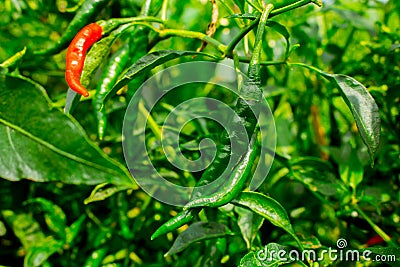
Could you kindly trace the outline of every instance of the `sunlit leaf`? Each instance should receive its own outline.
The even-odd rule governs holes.
[[[35,204],[39,206],[41,211],[44,213],[44,217],[47,225],[60,239],[65,240],[66,236],[65,227],[66,229],[66,216],[62,209],[49,200],[42,198],[34,198],[24,202],[27,204]]]
[[[10,210],[5,210],[1,212],[3,216],[12,229],[14,233],[18,238],[27,252],[24,261],[24,267],[32,267],[41,266],[47,259],[49,257],[56,252],[62,247],[63,243],[62,241],[56,240],[52,237],[47,237],[42,231],[39,224],[31,215],[25,214],[17,214]]]
[[[97,184],[105,182],[117,184],[132,184],[129,174],[123,166],[108,157],[94,144],[89,140],[81,126],[71,117],[52,107],[51,103],[41,87],[25,78],[6,75],[4,79],[0,84],[0,146],[2,154],[8,156],[0,159],[0,176],[13,181],[28,179],[39,182],[52,181],[60,181],[73,184]]]
[[[78,234],[82,229],[84,227],[84,223],[86,218],[86,214],[83,214],[74,222],[68,227],[65,229],[66,233],[66,239],[65,243],[67,244],[71,244],[75,239],[78,235]]]
[[[354,118],[362,139],[368,148],[372,165],[378,148],[380,139],[380,120],[379,109],[374,99],[365,87],[365,86],[353,78],[342,74],[331,74],[310,66],[303,64],[295,64],[294,65],[305,67],[315,71],[324,77],[337,87],[340,93],[351,112]]]
[[[380,136],[380,122],[379,109],[373,98],[368,91],[363,85],[353,78],[342,74],[330,74],[323,72],[322,75],[334,84],[336,85],[343,98],[353,114],[355,120],[361,136],[369,151],[372,162],[373,161],[379,144]]]
[[[242,192],[239,196],[232,200],[232,203],[247,208],[260,215],[276,226],[281,228],[291,235],[298,243],[299,241],[295,234],[286,211],[277,201],[270,197],[264,195],[260,193],[252,192]]]
[[[335,158],[336,161],[339,165],[339,173],[342,181],[353,189],[355,190],[359,183],[363,180],[364,172],[364,168],[359,158],[358,159],[357,151],[349,146],[344,146],[341,150],[339,155],[336,155]]]

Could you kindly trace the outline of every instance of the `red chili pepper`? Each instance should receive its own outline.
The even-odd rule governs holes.
[[[381,236],[376,235],[376,236],[371,237],[365,244],[369,246],[375,245],[378,244],[383,243],[385,242]]]
[[[89,96],[89,92],[80,82],[80,77],[83,69],[84,63],[85,58],[87,50],[102,37],[102,27],[95,23],[91,23],[83,28],[79,31],[71,42],[68,48],[66,56],[66,71],[65,76],[67,83],[72,90],[85,97]]]

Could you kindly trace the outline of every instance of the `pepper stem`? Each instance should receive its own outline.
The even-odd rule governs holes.
[[[262,48],[263,36],[265,29],[267,19],[274,7],[272,4],[268,4],[265,8],[261,15],[260,20],[257,31],[256,36],[253,53],[251,58],[250,61],[248,72],[249,78],[252,79],[259,77],[260,67],[260,57]]]

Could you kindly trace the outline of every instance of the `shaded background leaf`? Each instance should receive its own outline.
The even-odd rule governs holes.
[[[165,255],[170,255],[175,254],[183,250],[192,244],[201,240],[214,238],[221,237],[232,234],[232,232],[228,229],[226,225],[214,222],[196,222],[191,225],[183,232],[179,235],[170,249]]]

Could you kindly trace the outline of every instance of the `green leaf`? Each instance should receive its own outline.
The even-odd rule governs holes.
[[[24,259],[24,267],[31,267],[42,266],[49,257],[63,247],[63,242],[55,240],[56,239],[51,238],[47,238],[44,245],[40,246],[36,246],[29,249]]]
[[[330,74],[314,67],[299,63],[291,63],[294,65],[304,67],[315,71],[324,77],[337,87],[346,104],[349,108],[354,118],[363,141],[368,148],[372,165],[380,140],[380,122],[379,109],[374,99],[365,87],[359,82],[353,78],[342,74]]]
[[[241,11],[244,11],[245,1],[239,0],[233,0],[236,5],[238,6]]]
[[[3,222],[4,221],[0,221],[0,237],[6,235],[7,233],[7,229]]]
[[[45,221],[50,230],[54,232],[60,239],[65,240],[66,236],[65,227],[66,229],[66,216],[62,209],[49,200],[42,198],[33,198],[25,202],[25,204],[36,204],[41,207],[39,208],[44,214]]]
[[[336,160],[339,165],[339,171],[341,179],[345,184],[350,186],[354,191],[358,185],[363,179],[364,173],[364,169],[362,164],[357,154],[357,151],[349,146],[344,146],[341,151],[340,156]]]
[[[299,244],[301,244],[295,234],[286,211],[277,201],[270,197],[264,195],[260,193],[252,192],[242,192],[239,196],[232,201],[232,203],[249,209],[263,217],[276,226],[281,228],[291,235]]]
[[[260,229],[264,221],[264,217],[262,217],[249,210],[237,206],[235,207],[235,211],[239,216],[238,221],[238,225],[242,234],[243,238],[245,241],[248,249],[252,248],[252,243]]]
[[[257,258],[257,253],[252,251],[251,251],[245,255],[241,260],[239,266],[240,267],[260,267],[264,266],[262,262]]]
[[[74,184],[97,184],[107,182],[115,184],[132,184],[129,174],[123,166],[109,158],[93,143],[89,140],[81,126],[70,116],[63,114],[59,109],[53,108],[43,88],[26,78],[6,75],[0,83],[0,143],[1,153],[8,156],[0,159],[0,177],[13,181],[28,179],[39,182],[58,181]]]
[[[46,237],[42,231],[38,222],[31,217],[33,216],[26,214],[16,214],[10,210],[3,210],[2,213],[3,217],[13,230],[14,233],[18,238],[27,252],[24,261],[24,266],[28,267],[33,266],[39,266],[44,263],[46,259],[56,252],[62,247],[63,243],[64,242],[56,240],[52,237]]]
[[[179,235],[168,252],[164,255],[166,256],[175,254],[182,251],[192,244],[199,241],[207,239],[222,237],[224,236],[234,234],[223,224],[212,222],[196,222],[191,225],[183,232]]]
[[[105,257],[106,256],[109,249],[106,245],[105,247],[102,247],[92,252],[91,254],[86,260],[83,266],[88,267],[97,267],[102,266],[102,262]]]
[[[221,259],[223,255],[224,255],[226,251],[227,239],[223,237],[224,238],[218,238],[206,241],[206,245],[204,251],[201,252],[203,256],[201,260],[200,266],[208,267],[219,266],[221,265]]]
[[[332,166],[325,161],[318,158],[310,157],[300,157],[290,161],[291,173],[295,179],[307,187],[310,191],[314,193],[318,193],[324,196],[333,197],[341,201],[345,201],[350,194],[345,185],[341,181],[337,179],[333,172]]]
[[[194,51],[183,51],[165,50],[161,50],[147,54],[138,60],[132,65],[128,69],[126,73],[119,79],[113,88],[105,95],[103,99],[103,103],[107,102],[118,90],[138,76],[149,71],[155,67],[160,65],[166,62],[180,57],[187,56],[195,56],[193,55],[212,57],[212,56],[207,54]]]
[[[362,139],[368,148],[371,160],[373,163],[380,139],[380,124],[379,109],[373,98],[368,91],[363,85],[353,78],[342,74],[329,74],[324,72],[320,72],[323,76],[336,85],[345,101],[347,105],[350,109],[354,117]]]
[[[25,214],[16,214],[10,210],[3,210],[2,215],[7,223],[12,229],[16,237],[17,236],[24,248],[28,249],[34,246],[38,243],[43,242],[46,238],[42,231],[41,231],[39,223],[33,219],[31,215]]]
[[[74,240],[84,225],[85,220],[86,218],[86,214],[83,214],[74,222],[68,227],[65,229],[66,233],[66,239],[65,243],[67,244],[71,244]]]
[[[290,34],[285,26],[275,21],[267,21],[266,26],[267,26],[273,29],[280,34],[285,38],[286,44],[285,58],[286,60],[289,55],[290,45],[289,39],[290,37]]]
[[[326,10],[331,10],[337,13],[344,18],[347,22],[352,24],[352,26],[361,30],[367,30],[371,32],[375,32],[375,26],[374,28],[375,21],[366,17],[362,16],[358,13],[352,10],[346,9],[337,8],[333,7],[328,7],[330,8],[326,8]]]

